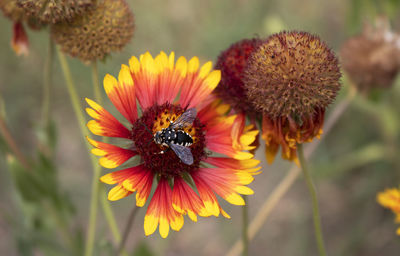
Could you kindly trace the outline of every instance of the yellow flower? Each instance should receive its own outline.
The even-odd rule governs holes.
[[[378,193],[377,198],[378,203],[382,205],[384,207],[392,210],[396,216],[395,222],[400,224],[400,189],[392,188],[391,189],[387,189],[383,192]],[[400,226],[397,230],[397,234],[400,235]]]

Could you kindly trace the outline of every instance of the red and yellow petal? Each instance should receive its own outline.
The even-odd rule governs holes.
[[[108,196],[108,200],[112,201],[116,201],[126,197],[133,193],[132,192],[126,189],[120,184],[118,184],[118,185],[114,187],[109,191]]]
[[[133,167],[113,172],[105,175],[100,178],[101,181],[107,184],[119,184],[110,191],[108,196],[109,200],[118,200],[120,199],[119,195],[126,193],[124,197],[131,194],[131,193],[136,192],[136,206],[142,207],[145,203],[150,193],[152,185],[153,179],[153,173],[145,168],[143,165]]]
[[[185,57],[179,57],[175,66],[174,65],[174,59],[175,55],[173,51],[168,57],[163,51],[155,58],[155,63],[159,71],[157,82],[156,93],[157,93],[156,98],[158,104],[161,105],[167,102],[172,103],[176,97],[184,82],[187,70],[187,62]]]
[[[93,134],[101,136],[113,137],[128,138],[130,137],[130,131],[124,126],[113,116],[101,106],[95,102],[91,100],[86,98],[87,102],[91,108],[86,108],[87,113],[96,120],[90,120],[87,124],[88,128]]]
[[[178,212],[182,214],[187,214],[191,220],[197,222],[197,215],[204,217],[210,216],[209,215],[203,203],[198,196],[188,184],[180,177],[175,177],[173,190],[172,197],[172,202],[174,209]]]
[[[251,189],[243,185],[251,183],[253,179],[252,174],[245,171],[238,171],[233,169],[213,168],[201,168],[194,174],[199,177],[216,193],[230,203],[236,205],[244,205],[245,203],[243,199],[239,194],[249,195],[254,193]]]
[[[172,190],[169,185],[167,180],[165,178],[161,178],[154,194],[148,207],[144,220],[144,227],[145,235],[148,236],[154,233],[158,226],[161,237],[166,238],[168,235],[170,226],[172,230],[178,231],[182,228],[184,221],[182,214],[175,211],[172,205]]]
[[[221,78],[221,74],[220,70],[215,70],[211,71],[212,67],[212,62],[208,62],[203,65],[199,71],[199,61],[198,57],[193,57],[188,63],[188,67],[187,72],[186,79],[180,95],[179,103],[183,106],[187,106],[189,108],[194,107],[200,103],[208,97],[218,84]]]
[[[202,200],[205,207],[208,213],[217,217],[218,217],[221,211],[221,208],[216,197],[216,196],[212,190],[208,185],[203,179],[201,176],[195,174],[198,172],[195,172],[191,175],[195,183],[195,184],[200,196],[201,201]]]
[[[245,125],[245,115],[243,114],[238,114],[233,124],[231,133],[233,142],[233,148],[240,151],[243,150],[251,150],[255,148],[255,147],[250,145],[256,140],[256,139],[259,132],[257,129],[253,129],[254,125]]]
[[[134,169],[134,172],[127,178],[122,183],[125,188],[130,191],[135,192],[136,190],[136,204],[139,208],[140,207],[144,206],[145,203],[150,194],[152,186],[154,175],[150,170],[146,169],[143,165],[138,165],[140,166],[133,167],[130,169]]]
[[[210,125],[213,124],[214,121],[218,121],[223,115],[227,114],[230,109],[230,105],[221,103],[221,100],[217,99],[218,100],[214,100],[209,104],[203,106],[197,115],[197,117],[202,123]],[[209,96],[207,99],[213,99],[212,94],[210,98]]]
[[[128,66],[122,65],[118,78],[118,81],[112,76],[108,74],[105,77],[103,82],[105,91],[109,98],[120,113],[132,124],[138,119],[136,101],[135,92],[135,88],[133,80]]]
[[[132,77],[134,82],[136,86],[136,92],[137,98],[140,104],[144,109],[149,107],[156,103],[155,93],[156,83],[156,79],[158,70],[150,53],[146,52],[147,53],[141,55],[139,61],[134,55],[129,61],[129,65]]]
[[[253,159],[240,160],[231,158],[213,157],[207,157],[204,161],[217,167],[221,168],[236,169],[243,170],[255,168],[259,165],[260,161],[252,158]]]
[[[133,150],[127,149],[122,148],[117,146],[102,142],[96,141],[87,137],[87,139],[91,145],[95,147],[91,152],[95,155],[99,156],[103,156],[99,160],[100,165],[106,168],[110,169],[115,168],[119,166],[137,154],[137,152]]]
[[[139,60],[133,56],[129,62],[130,69],[133,80],[136,86],[137,99],[139,100],[140,105],[144,108],[150,107],[154,104],[162,104],[166,102],[173,102],[182,86],[185,81],[185,77],[187,72],[187,60],[183,57],[179,57],[175,65],[174,64],[175,55],[173,51],[168,57],[163,51],[154,59],[148,51],[145,54],[141,55]]]

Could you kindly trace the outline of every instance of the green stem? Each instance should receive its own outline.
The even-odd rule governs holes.
[[[304,175],[305,180],[311,196],[312,201],[313,215],[314,224],[316,239],[317,244],[320,256],[327,256],[326,251],[324,245],[323,237],[322,233],[320,216],[317,197],[317,193],[308,169],[304,155],[303,149],[303,145],[301,144],[297,144],[298,150],[298,155],[300,163],[301,168]]]
[[[107,199],[107,197],[105,189],[103,185],[101,184],[99,189],[100,199],[101,205],[106,219],[110,229],[114,237],[114,239],[117,244],[121,242],[121,237],[119,229],[116,222],[114,214],[111,207],[110,203]],[[92,75],[93,89],[95,100],[98,104],[102,105],[103,100],[102,97],[100,85],[98,77],[99,77],[98,72],[97,63],[98,62],[94,61],[91,66],[92,68]],[[103,137],[103,141],[104,141],[108,138]]]
[[[95,100],[98,104],[102,105],[102,99],[100,87],[99,78],[98,72],[97,63],[96,61],[93,61],[91,66],[92,68],[92,76],[93,88]]]
[[[134,206],[131,212],[126,225],[125,228],[124,232],[123,237],[118,247],[116,255],[117,256],[121,255],[122,251],[123,252],[125,244],[129,235],[134,219],[140,207]]]
[[[245,203],[242,208],[242,232],[243,250],[242,255],[244,256],[248,256],[249,243],[248,232],[248,200],[247,196],[243,196]]]
[[[85,256],[93,255],[94,242],[95,236],[97,215],[98,205],[99,191],[99,187],[100,167],[97,162],[96,158],[90,153],[91,149],[88,143],[84,142],[88,150],[93,168],[93,179],[91,190],[91,198],[89,218],[89,224],[87,233],[87,237],[85,247]],[[86,128],[86,121],[82,112],[81,107],[75,85],[72,79],[71,73],[66,59],[63,53],[57,48],[59,58],[61,66],[66,82],[70,98],[76,117],[78,121],[81,132],[84,137],[89,136],[88,130]]]
[[[54,47],[54,43],[50,36],[49,35],[49,40],[47,54],[45,62],[43,77],[44,77],[43,88],[42,110],[42,126],[46,128],[48,128],[50,120],[50,105],[51,83],[52,69],[53,63]]]
[[[103,211],[107,222],[115,240],[116,244],[120,243],[121,239],[120,231],[116,222],[115,217],[110,204],[107,198],[107,195],[105,189],[103,185],[101,185],[100,188],[100,198]]]
[[[0,112],[0,135],[2,135],[6,143],[12,152],[25,169],[25,170],[29,171],[31,170],[30,165],[28,161],[25,157],[24,155],[19,148],[12,135],[4,119],[2,114]]]

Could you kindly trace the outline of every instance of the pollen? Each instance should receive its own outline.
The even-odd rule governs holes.
[[[146,167],[154,172],[154,173],[167,178],[178,176],[182,176],[184,172],[189,173],[198,168],[201,161],[205,159],[207,155],[205,151],[205,142],[204,127],[197,118],[194,120],[193,124],[183,128],[182,130],[192,136],[193,144],[189,146],[191,152],[193,156],[194,161],[192,165],[188,165],[183,163],[172,149],[168,147],[156,144],[154,141],[154,134],[159,131],[166,128],[180,116],[185,110],[178,105],[174,105],[167,103],[160,106],[156,105],[147,109],[139,119],[134,123],[131,134],[131,138],[133,141],[137,151],[142,158]]]
[[[170,122],[175,122],[176,120],[183,112],[165,111],[155,118],[155,120],[152,131],[154,135],[156,132],[166,128],[172,123]],[[194,142],[198,141],[197,140],[196,133],[196,129],[191,125],[187,126],[182,129],[183,130],[191,136]]]

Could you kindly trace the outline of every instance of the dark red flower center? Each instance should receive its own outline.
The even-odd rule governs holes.
[[[193,144],[189,148],[193,157],[193,164],[189,165],[182,162],[180,158],[176,154],[170,147],[155,143],[154,138],[154,134],[161,130],[170,126],[171,122],[174,122],[185,110],[178,105],[175,105],[168,103],[161,105],[155,105],[145,110],[140,118],[133,125],[131,137],[134,142],[137,151],[143,160],[146,167],[155,173],[167,178],[172,177],[179,176],[186,172],[190,173],[193,170],[198,168],[201,160],[206,157],[205,146],[204,125],[196,118],[192,125],[183,128],[182,130],[190,135],[193,140]]]

